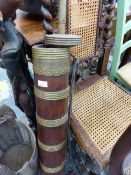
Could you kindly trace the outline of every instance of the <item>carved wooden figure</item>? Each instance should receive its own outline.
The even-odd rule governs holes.
[[[1,2],[0,0],[1,21],[0,32],[0,38],[3,44],[3,47],[1,53],[1,58],[5,67],[7,71],[7,74],[9,78],[12,85],[15,100],[16,104],[19,108],[25,112],[28,117],[28,118],[35,126],[35,107],[33,97],[33,81],[30,75],[28,68],[28,63],[26,57],[26,50],[25,45],[26,47],[27,43],[23,38],[22,35],[18,32],[13,24],[12,18],[11,18],[14,14],[16,9],[22,4],[22,0],[11,0],[7,1],[2,0]]]
[[[39,15],[40,15],[44,18],[43,22],[43,26],[44,28],[47,32],[48,33],[53,33],[54,31],[53,27],[51,25],[51,21],[56,14],[57,14],[58,0],[52,0],[54,1],[50,0],[23,0],[23,3],[21,7],[19,8],[26,11],[32,14]]]

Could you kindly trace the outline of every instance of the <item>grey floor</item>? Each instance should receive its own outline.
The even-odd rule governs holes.
[[[9,106],[13,109],[16,114],[17,118],[18,118],[23,121],[27,123],[27,120],[24,113],[15,106],[14,100],[12,92],[12,89],[8,78],[6,74],[6,70],[1,68],[0,69],[0,106],[4,105],[4,104]]]

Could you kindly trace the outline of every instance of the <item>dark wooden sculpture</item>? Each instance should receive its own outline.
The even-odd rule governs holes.
[[[40,15],[44,18],[43,22],[43,26],[44,28],[47,32],[48,33],[53,33],[54,31],[53,26],[52,28],[51,22],[54,16],[57,14],[58,0],[52,0],[54,1],[48,0],[24,0],[23,5],[19,8],[26,11],[32,14],[39,15]]]
[[[3,47],[1,53],[1,57],[5,68],[6,68],[8,76],[12,85],[15,100],[16,104],[20,109],[24,111],[33,124],[35,124],[35,107],[33,97],[33,93],[34,89],[33,85],[33,81],[30,75],[28,68],[28,63],[26,57],[26,50],[25,46],[29,45],[27,43],[22,36],[15,28],[13,24],[13,21],[11,17],[15,12],[16,9],[21,5],[22,1],[20,0],[12,0],[6,1],[2,0],[0,3],[1,16],[2,16],[1,20],[2,20],[0,28],[0,37],[2,41],[3,45]]]
[[[3,45],[1,41],[0,42],[0,67],[3,68],[4,68],[3,61],[2,63],[1,56],[1,51],[3,47]]]
[[[22,2],[22,0],[1,0],[0,3],[0,11],[1,11],[3,15],[3,19],[6,20],[7,20],[14,14],[16,9],[18,9],[18,6],[19,8]]]
[[[30,75],[28,68],[28,63],[26,57],[28,53],[30,58],[31,57],[30,46],[29,46],[27,41],[16,29],[13,25],[13,21],[15,17],[15,13],[16,9],[21,8],[22,8],[31,12],[31,8],[30,1],[16,0],[1,0],[0,3],[0,10],[1,14],[0,18],[1,22],[0,31],[0,37],[2,42],[1,47],[2,47],[1,54],[1,66],[6,68],[8,76],[12,85],[13,90],[16,104],[21,110],[25,112],[29,120],[35,124],[35,102],[33,93],[34,93],[33,81]],[[52,16],[50,13],[48,9],[50,8],[51,4],[50,0],[46,1],[39,1],[38,6],[35,7],[36,1],[34,0],[32,4],[35,9],[35,13],[38,14],[37,12],[45,18],[43,25],[47,32],[48,33],[53,33],[53,27],[52,29],[50,24],[49,26],[49,22],[52,18]],[[43,7],[46,6],[46,8]]]

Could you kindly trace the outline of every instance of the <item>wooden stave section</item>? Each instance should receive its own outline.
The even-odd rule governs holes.
[[[67,130],[67,125],[65,124],[61,126],[55,128],[51,128],[40,126],[38,123],[38,137],[42,143],[43,143],[50,146],[53,145],[57,145],[66,140],[67,134],[66,136]],[[42,157],[40,157],[41,162],[44,163],[45,163],[44,158],[48,159],[49,162],[47,167],[52,167],[52,162],[49,161],[52,160],[53,160],[54,164],[55,167],[56,163],[56,156],[58,157],[60,156],[61,158],[61,151],[59,151],[52,153],[47,152],[43,150],[39,152]],[[65,99],[63,99],[64,104],[61,104],[61,110],[58,116],[57,115],[53,118],[53,114],[52,116],[53,112],[54,114],[53,107],[50,109],[50,113],[49,113],[52,118],[51,119],[56,119],[60,118],[64,115],[61,114],[65,114],[67,113],[67,108],[68,102],[67,98]],[[56,102],[52,101],[42,100],[37,98],[37,104],[40,104],[40,101],[44,103],[43,104],[46,104],[47,107],[52,106],[51,104],[55,103],[54,104],[54,106],[58,107],[58,104],[61,103],[61,100],[57,100]],[[36,104],[37,108],[37,113],[42,117],[40,118],[45,118],[42,116],[47,116],[46,113],[47,115],[46,109],[47,109],[46,107],[44,111],[43,109],[44,109],[43,107],[41,111],[39,110],[40,108],[40,106],[39,108]],[[57,113],[59,109],[57,107],[55,113],[57,114]],[[66,156],[62,156],[63,162]],[[49,158],[51,155],[52,159],[49,159]],[[58,163],[56,167],[60,165]],[[45,111],[45,114],[40,112],[44,112]],[[61,133],[59,136],[58,133]],[[44,154],[41,153],[44,152]],[[41,105],[43,106],[45,105]],[[55,117],[57,116],[57,118]],[[57,174],[59,174],[58,172]],[[64,113],[63,112],[64,110]]]
[[[50,128],[45,127],[41,126],[38,124],[38,135],[39,139],[42,143],[50,146],[55,145],[57,145],[61,143],[65,140],[66,140],[66,138],[67,134],[66,136],[67,125],[65,124],[59,127],[53,128],[52,129]],[[61,135],[58,135],[58,133],[61,133]]]

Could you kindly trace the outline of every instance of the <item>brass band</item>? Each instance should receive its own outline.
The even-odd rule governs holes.
[[[56,152],[61,150],[65,147],[66,143],[66,140],[65,140],[61,143],[60,144],[51,146],[43,144],[40,140],[38,140],[38,144],[41,149],[47,152],[51,152],[49,153]]]
[[[57,59],[59,57],[66,57],[64,56],[68,57],[70,52],[69,48],[49,48],[39,47],[42,45],[37,45],[39,46],[34,46],[32,49],[32,51],[33,57],[40,58],[38,57],[45,59],[45,57],[48,59]]]
[[[59,59],[57,58],[54,62],[53,58],[52,60],[44,59],[39,58],[39,59],[34,58],[33,60],[34,70],[35,73],[40,75],[51,76],[57,76],[64,75],[68,73],[69,73],[70,69],[69,60],[68,58],[63,59]]]
[[[62,164],[57,167],[53,168],[51,168],[44,166],[40,161],[41,168],[44,172],[48,173],[53,174],[57,173],[64,169],[65,165],[65,161],[63,162],[62,163]]]
[[[69,58],[69,53],[59,55],[55,54],[57,55],[49,54],[51,55],[44,55],[36,52],[33,54],[33,58],[41,59],[44,60],[44,59],[47,60],[51,60],[55,61],[55,60],[59,59],[63,60],[61,59]]]
[[[56,100],[60,100],[68,97],[69,95],[69,87],[61,91],[53,92],[48,92],[40,90],[35,87],[34,90],[36,97],[37,97],[44,100],[52,100],[50,101]]]
[[[62,118],[54,120],[46,120],[41,118],[37,115],[36,114],[37,123],[42,126],[51,128],[56,127],[58,127],[64,124],[68,121],[68,113],[66,113]]]

